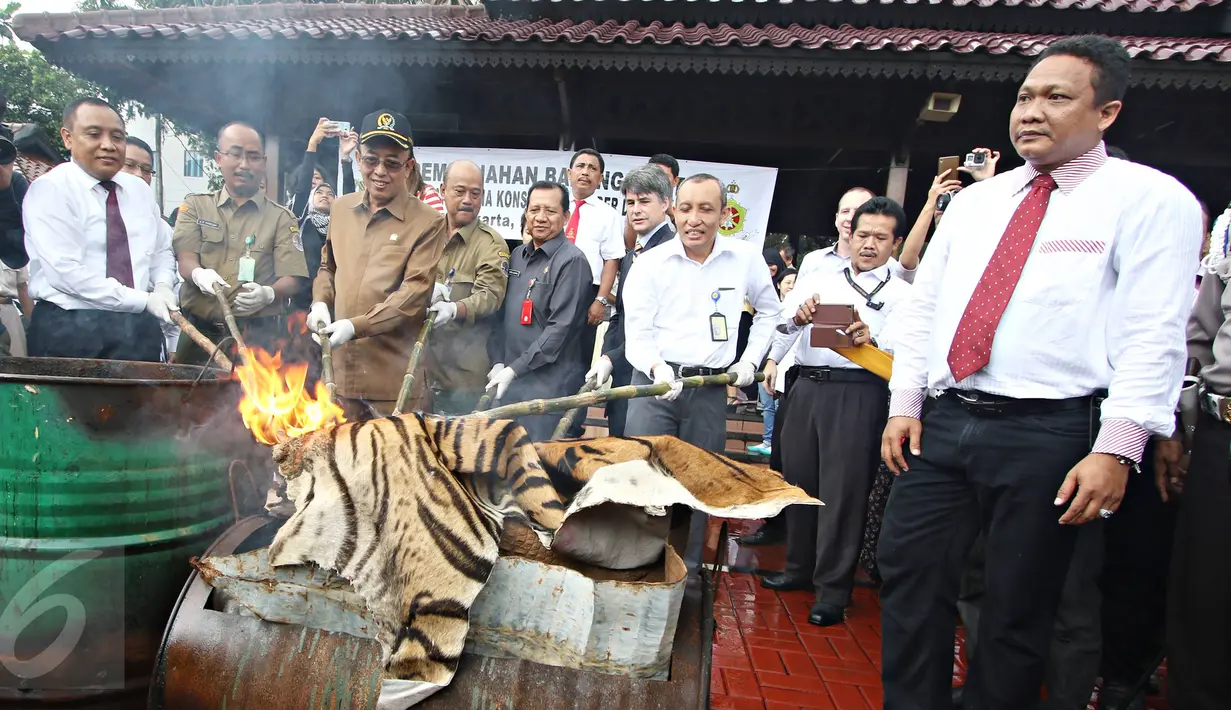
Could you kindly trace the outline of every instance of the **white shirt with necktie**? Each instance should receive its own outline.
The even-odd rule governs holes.
[[[800,265],[797,278],[801,279],[806,275],[816,271],[840,273],[851,265],[851,259],[837,254],[835,245],[821,249],[816,250],[805,255]],[[909,284],[914,281],[918,269],[907,269],[895,258],[891,256],[886,265],[893,277],[904,281]]]
[[[580,211],[574,243],[585,255],[593,274],[593,284],[597,286],[600,282],[605,261],[621,259],[626,252],[624,245],[624,218],[620,213],[596,195],[592,194],[578,206],[576,200],[572,200],[571,209]]]
[[[176,262],[172,246],[172,229],[162,218],[152,188],[139,178],[120,171],[113,179],[119,207],[127,235],[135,288],[130,288],[107,276],[107,188],[72,161],[58,166],[31,183],[23,205],[23,218],[26,245],[29,256],[29,289],[32,299],[47,301],[67,310],[86,309],[138,313],[145,309],[149,293],[157,283],[176,284]]]
[[[780,320],[769,351],[769,358],[781,363],[789,352],[794,352],[795,364],[808,367],[825,367],[856,370],[859,366],[829,348],[815,348],[810,345],[810,332],[813,325],[799,326],[794,323],[794,315],[806,300],[815,295],[819,304],[830,305],[851,305],[855,307],[859,320],[867,325],[871,336],[877,340],[877,347],[890,353],[894,348],[892,336],[885,327],[890,314],[910,295],[911,284],[891,274],[890,266],[886,264],[874,270],[852,275],[852,281],[870,295],[870,299],[859,293],[847,280],[845,270],[836,272],[817,270],[798,280],[795,287],[784,300]],[[879,310],[868,305],[869,300],[875,304],[882,304]]]
[[[649,376],[652,366],[664,362],[682,365],[726,369],[735,359],[740,319],[746,297],[756,310],[748,341],[741,360],[759,366],[768,348],[781,306],[761,251],[754,246],[734,238],[718,236],[712,251],[702,264],[687,257],[681,239],[677,236],[639,255],[630,269],[623,295],[627,359],[633,367]],[[711,333],[711,317],[720,313],[726,325],[726,340],[716,341]]]
[[[1107,157],[1101,142],[1094,150],[1050,172],[1056,184],[1023,271],[995,332],[988,365],[957,384],[946,361],[960,320],[1010,220],[1038,173],[1030,164],[971,185],[954,197],[923,261],[911,299],[893,313],[892,324],[897,332],[890,415],[919,417],[927,390],[970,389],[1007,397],[1054,399],[1084,397],[1106,388],[1110,393],[1101,410],[1102,427],[1092,452],[1124,456],[1139,462],[1149,434],[1171,435],[1185,357],[1185,330],[1202,229],[1201,210],[1195,197],[1174,178],[1144,165]]]

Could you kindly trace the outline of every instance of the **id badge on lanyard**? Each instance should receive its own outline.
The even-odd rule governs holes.
[[[536,282],[536,279],[530,279],[525,299],[523,299],[520,317],[520,324],[524,326],[528,326],[532,324],[533,308],[534,304],[531,298],[531,292]]]
[[[710,317],[710,322],[711,340],[714,342],[726,342],[728,339],[728,330],[726,318],[718,309],[718,305],[721,295],[720,290],[714,290],[711,294],[711,299],[714,303],[715,311]]]

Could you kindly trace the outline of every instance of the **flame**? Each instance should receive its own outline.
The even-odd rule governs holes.
[[[261,443],[272,445],[322,428],[346,422],[342,409],[330,400],[323,382],[316,383],[314,396],[309,396],[305,387],[308,365],[303,363],[283,364],[281,350],[272,354],[254,346],[250,350],[247,364],[236,365],[235,372],[241,383],[244,395],[239,404],[239,410],[245,425]]]

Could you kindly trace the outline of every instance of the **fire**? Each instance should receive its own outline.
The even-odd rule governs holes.
[[[271,354],[260,348],[250,348],[250,357],[247,364],[235,366],[235,372],[241,383],[244,395],[238,406],[244,423],[258,441],[271,445],[329,426],[345,422],[342,409],[329,399],[323,383],[316,383],[314,396],[309,396],[305,387],[308,365],[300,363],[283,364],[281,351]]]

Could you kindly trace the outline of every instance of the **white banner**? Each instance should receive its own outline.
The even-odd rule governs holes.
[[[485,195],[480,217],[510,241],[520,241],[520,221],[524,211],[527,189],[537,180],[552,181],[567,185],[567,171],[570,152],[534,150],[436,147],[416,146],[414,151],[425,182],[437,187],[442,182],[446,166],[454,160],[465,159],[473,161],[484,170]],[[777,173],[774,168],[679,160],[682,179],[697,173],[709,173],[719,178],[728,188],[728,207],[719,234],[741,239],[761,247],[764,242]],[[626,172],[647,162],[648,157],[604,154],[605,172],[603,181],[596,194],[623,214],[623,200],[619,190]]]

